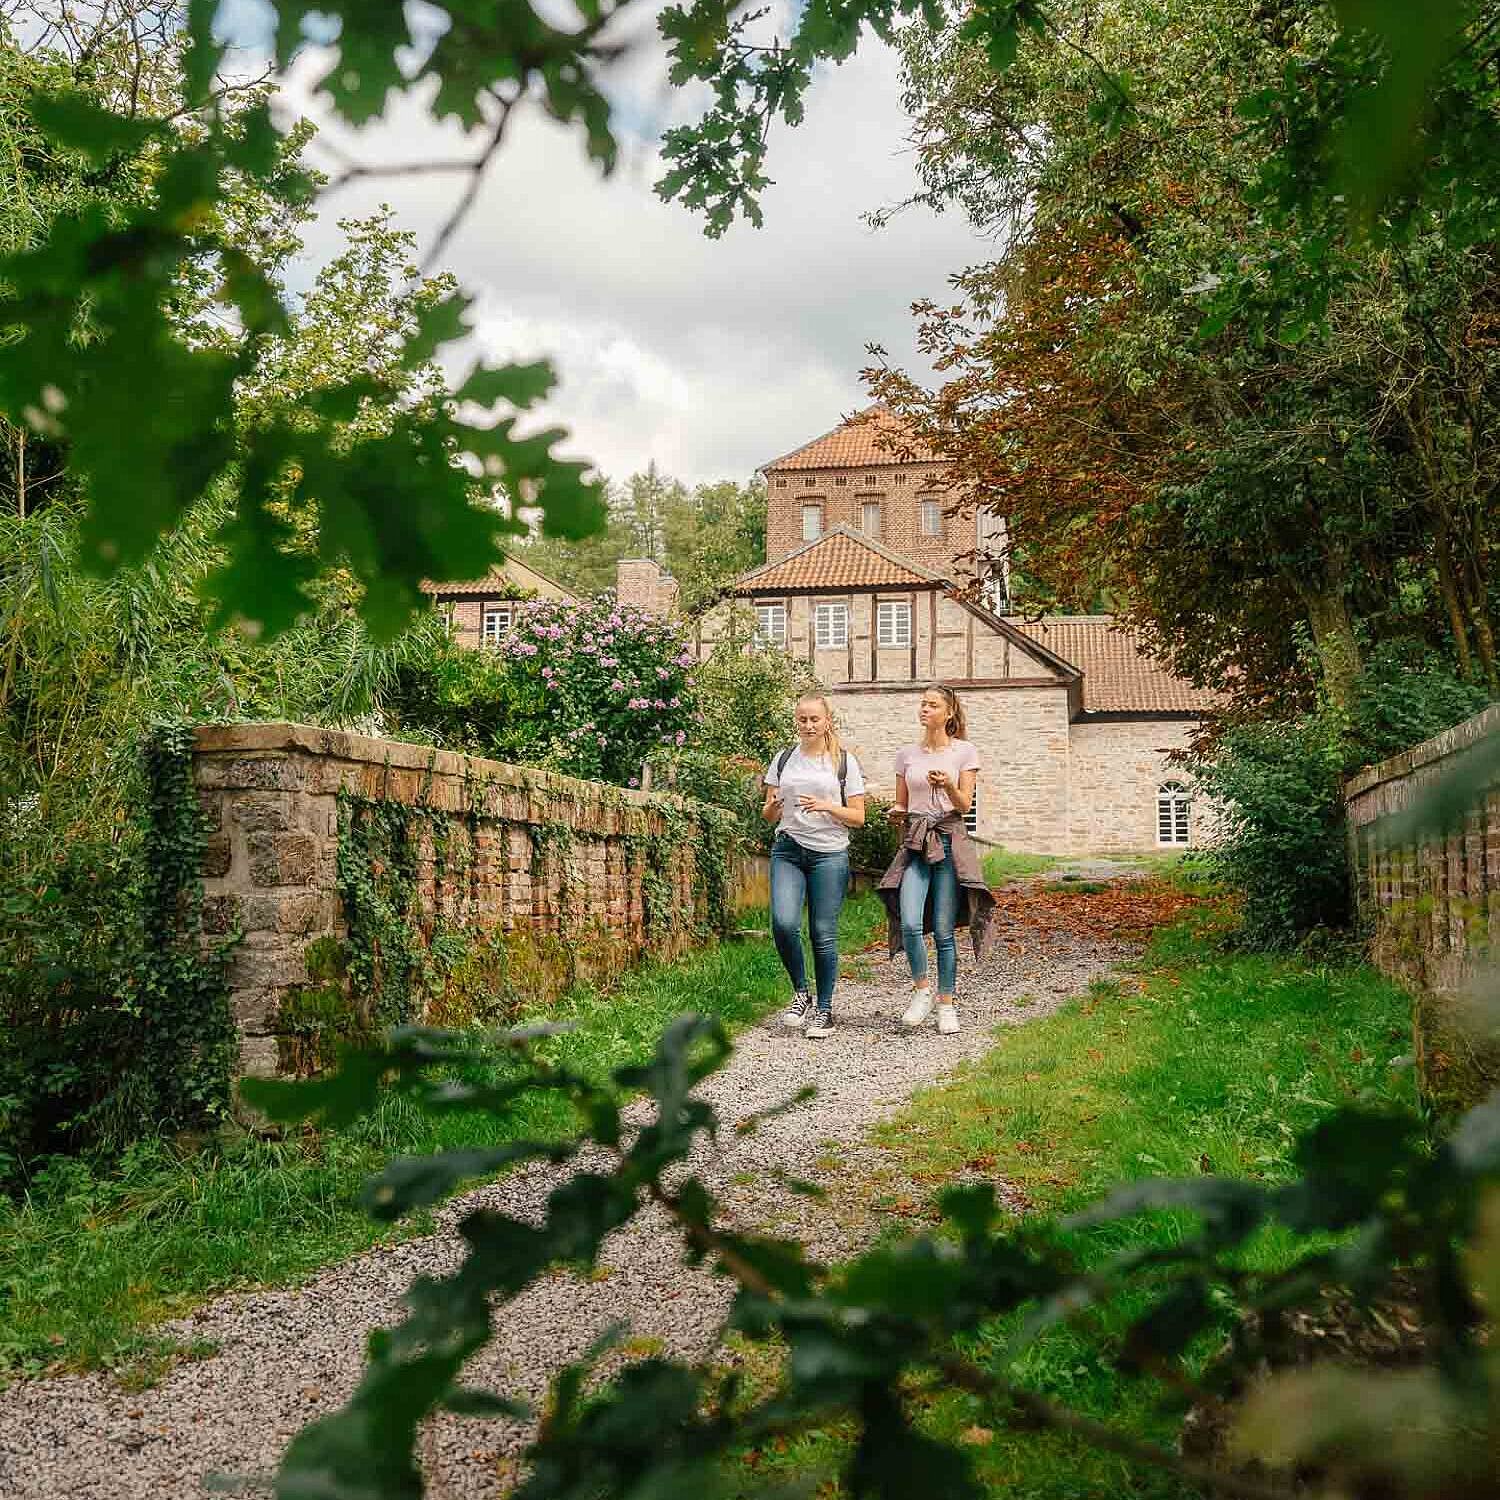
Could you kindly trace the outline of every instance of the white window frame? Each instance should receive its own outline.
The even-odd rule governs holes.
[[[816,648],[831,649],[847,647],[849,640],[849,607],[846,601],[833,601],[814,604],[813,609],[814,643]]]
[[[763,645],[785,646],[787,639],[787,612],[785,603],[781,601],[756,603],[756,641]]]
[[[931,499],[921,499],[919,503],[919,526],[920,534],[927,537],[943,537],[944,521],[942,502]],[[928,525],[929,516],[935,521],[935,525]]]
[[[882,647],[909,647],[912,642],[912,614],[910,601],[878,601],[876,605],[877,646]]]
[[[883,512],[882,501],[877,500],[863,500],[860,505],[860,529],[863,534],[878,541],[883,536]],[[873,530],[868,526],[868,513],[873,510],[876,524]]]
[[[823,508],[821,504],[803,504],[802,509],[802,537],[804,541],[812,541],[817,540],[823,535]],[[810,518],[814,529],[809,530]]]
[[[481,642],[487,646],[496,646],[508,634],[514,623],[514,610],[512,605],[501,603],[487,603],[482,606],[481,619]]]
[[[451,632],[454,627],[455,606],[453,601],[439,599],[434,601],[436,613],[446,629]]]
[[[978,836],[979,791],[977,777],[969,806],[963,817],[965,827],[971,836]]]
[[[1190,820],[1191,798],[1187,788],[1179,781],[1170,780],[1158,785],[1156,801],[1156,842],[1159,847],[1179,848],[1188,847],[1190,843]]]

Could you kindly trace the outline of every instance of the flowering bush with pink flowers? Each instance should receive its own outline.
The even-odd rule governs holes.
[[[527,760],[580,776],[628,785],[638,778],[643,761],[655,750],[686,745],[697,722],[695,654],[680,625],[634,608],[620,607],[610,594],[578,605],[540,599],[519,605],[509,633],[491,655],[507,680],[509,701],[538,706]]]

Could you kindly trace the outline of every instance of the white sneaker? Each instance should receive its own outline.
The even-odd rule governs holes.
[[[914,1029],[922,1026],[932,1012],[934,1002],[933,989],[929,986],[924,989],[913,988],[912,998],[901,1019],[901,1024],[908,1029]]]
[[[960,1030],[959,1021],[955,1005],[951,1003],[937,1005],[937,1029],[940,1034],[947,1035],[957,1034]]]
[[[781,1024],[786,1027],[800,1029],[805,1026],[813,1010],[812,996],[806,993],[795,993],[789,1006],[781,1017]]]
[[[833,1033],[835,1024],[831,1011],[820,1010],[816,1011],[813,1018],[806,1028],[804,1035],[810,1039],[818,1039],[826,1037]]]

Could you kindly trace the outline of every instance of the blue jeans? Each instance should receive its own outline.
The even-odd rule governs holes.
[[[960,888],[949,835],[940,833],[945,857],[940,863],[930,864],[917,852],[911,857],[904,870],[899,891],[899,906],[903,947],[910,964],[913,979],[919,981],[927,978],[928,964],[924,932],[924,914],[930,890],[932,905],[932,924],[938,971],[937,989],[940,995],[953,996],[956,983],[956,949],[955,930]]]
[[[826,852],[810,850],[783,833],[773,843],[770,867],[771,923],[776,947],[796,992],[806,993],[806,973],[801,931],[803,906],[807,907],[813,955],[818,1009],[830,1012],[838,968],[837,938],[839,917],[848,887],[850,863],[847,849]]]

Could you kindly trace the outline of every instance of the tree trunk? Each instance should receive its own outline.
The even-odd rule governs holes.
[[[1473,678],[1473,660],[1463,607],[1452,565],[1451,551],[1442,518],[1438,516],[1435,539],[1435,551],[1440,592],[1447,612],[1462,675],[1467,679]]]
[[[1299,584],[1298,591],[1304,602],[1323,673],[1325,687],[1331,701],[1341,710],[1351,709],[1362,672],[1362,665],[1358,643],[1342,586],[1341,569],[1334,565],[1329,568],[1330,577],[1321,589]]]

